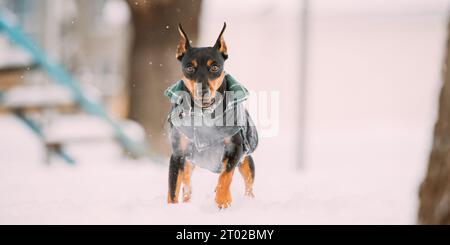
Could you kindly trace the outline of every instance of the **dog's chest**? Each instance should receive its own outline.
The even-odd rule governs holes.
[[[237,115],[241,116],[246,114],[240,113],[233,113],[233,122],[231,125],[221,124],[216,120],[227,121],[216,117],[211,117],[211,115],[203,114],[185,114],[186,124],[173,124],[173,128],[183,135],[189,142],[189,146],[187,150],[187,160],[200,167],[205,168],[213,172],[218,173],[222,171],[223,164],[222,162],[225,150],[225,139],[229,138],[239,132],[244,124],[245,123],[240,121],[246,118],[236,119]],[[235,109],[238,111],[244,110],[243,105],[239,104]],[[239,121],[239,125],[235,123]]]
[[[222,162],[225,150],[225,139],[229,138],[240,131],[240,126],[217,127],[213,126],[174,126],[174,129],[183,135],[189,143],[187,149],[187,160],[200,167],[205,168],[213,172],[218,173],[222,171]]]
[[[193,164],[199,167],[207,169],[215,173],[219,173],[223,170],[223,166],[222,162],[225,150],[225,146],[224,142],[218,142],[206,148],[201,150],[197,149],[195,145],[187,156],[187,160]]]

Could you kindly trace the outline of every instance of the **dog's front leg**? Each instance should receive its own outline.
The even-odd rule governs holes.
[[[230,188],[231,183],[235,168],[243,155],[243,148],[241,144],[235,144],[231,143],[233,144],[228,145],[226,151],[223,164],[224,164],[223,170],[219,177],[218,184],[216,188],[216,196],[215,200],[217,204],[217,206],[221,209],[230,207],[232,202],[232,198]]]
[[[245,187],[245,195],[249,197],[254,197],[253,190],[253,186],[255,175],[255,167],[254,162],[252,156],[248,155],[244,159],[242,163],[239,167],[239,171],[244,179]]]
[[[231,206],[232,198],[230,188],[234,171],[234,167],[230,168],[227,168],[228,162],[228,160],[224,160],[224,169],[220,175],[216,189],[216,196],[215,200],[217,204],[217,205],[220,209],[227,208]]]
[[[168,199],[168,203],[178,203],[179,192],[183,177],[183,170],[185,159],[185,157],[180,155],[172,154],[171,159],[170,157],[169,174],[169,186]]]
[[[183,190],[183,202],[189,202],[191,198],[192,191],[191,182],[191,177],[194,166],[188,161],[185,161],[184,166],[183,173],[183,177],[182,181],[183,185],[182,192]]]

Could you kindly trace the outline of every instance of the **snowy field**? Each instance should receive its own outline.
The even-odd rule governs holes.
[[[445,33],[447,1],[437,1],[428,5],[423,2],[398,1],[395,9],[386,11],[384,4],[365,7],[362,13],[344,4],[322,12],[319,8],[333,1],[318,1],[311,23],[308,80],[306,152],[301,170],[298,169],[297,129],[299,116],[295,106],[298,101],[299,52],[298,13],[300,9],[293,0],[281,7],[269,1],[248,2],[247,11],[220,11],[229,6],[222,1],[208,1],[205,7],[212,10],[203,16],[201,44],[207,45],[214,40],[223,20],[227,19],[228,27],[225,37],[231,58],[227,61],[227,70],[254,91],[280,91],[280,126],[278,136],[262,139],[254,156],[256,164],[255,199],[244,198],[243,181],[236,172],[232,185],[233,203],[230,209],[219,211],[214,204],[214,190],[218,176],[202,169],[195,169],[193,176],[193,198],[190,204],[166,205],[168,160],[161,163],[123,159],[118,153],[117,146],[105,142],[71,146],[68,151],[75,155],[79,163],[72,167],[54,158],[50,166],[42,162],[45,156],[38,141],[31,132],[12,116],[0,114],[0,224],[415,224],[416,218],[418,188],[426,167],[440,84],[440,73]],[[254,69],[266,69],[267,74],[255,73]],[[266,59],[253,58],[261,54],[262,49]]]
[[[423,161],[417,160],[418,152],[424,152],[417,146],[421,136],[409,135],[395,142],[401,145],[400,152],[385,146],[369,150],[363,145],[346,145],[339,150],[323,153],[329,161],[326,168],[312,167],[298,173],[289,169],[280,168],[281,162],[266,162],[259,156],[265,154],[254,154],[257,165],[255,199],[243,198],[243,181],[237,173],[232,184],[234,202],[229,210],[219,211],[214,204],[214,189],[218,176],[202,169],[195,169],[193,176],[193,197],[191,203],[167,206],[166,202],[168,166],[144,161],[121,160],[113,144],[72,146],[69,151],[76,155],[79,162],[76,166],[71,166],[55,158],[51,165],[44,165],[42,149],[32,133],[12,117],[1,116],[0,121],[0,132],[1,146],[0,197],[0,224],[7,224],[381,224],[414,223],[416,195],[420,166]],[[360,136],[359,141],[371,145],[382,144],[384,139],[375,135]],[[370,151],[372,160],[368,159],[359,164],[351,161],[355,158],[364,159]],[[406,159],[411,160],[411,164],[399,164]],[[348,137],[357,136],[348,131]],[[351,160],[345,163],[340,161],[346,158]],[[388,155],[383,158],[375,155]]]

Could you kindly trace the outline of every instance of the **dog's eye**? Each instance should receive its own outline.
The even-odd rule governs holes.
[[[189,73],[194,73],[195,72],[195,68],[193,66],[189,66],[185,68],[186,72]]]
[[[219,71],[219,66],[217,65],[213,65],[210,67],[210,71],[212,72],[216,72]]]

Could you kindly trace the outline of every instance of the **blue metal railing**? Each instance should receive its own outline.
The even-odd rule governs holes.
[[[136,157],[149,156],[147,143],[132,141],[124,132],[118,123],[111,118],[102,104],[93,101],[86,96],[80,86],[79,82],[66,71],[63,66],[50,60],[43,50],[38,47],[20,28],[9,24],[0,14],[0,31],[6,34],[13,43],[21,47],[30,54],[34,61],[41,67],[57,82],[61,84],[70,90],[77,104],[88,113],[103,119],[114,129],[115,135],[118,140],[127,152]]]

